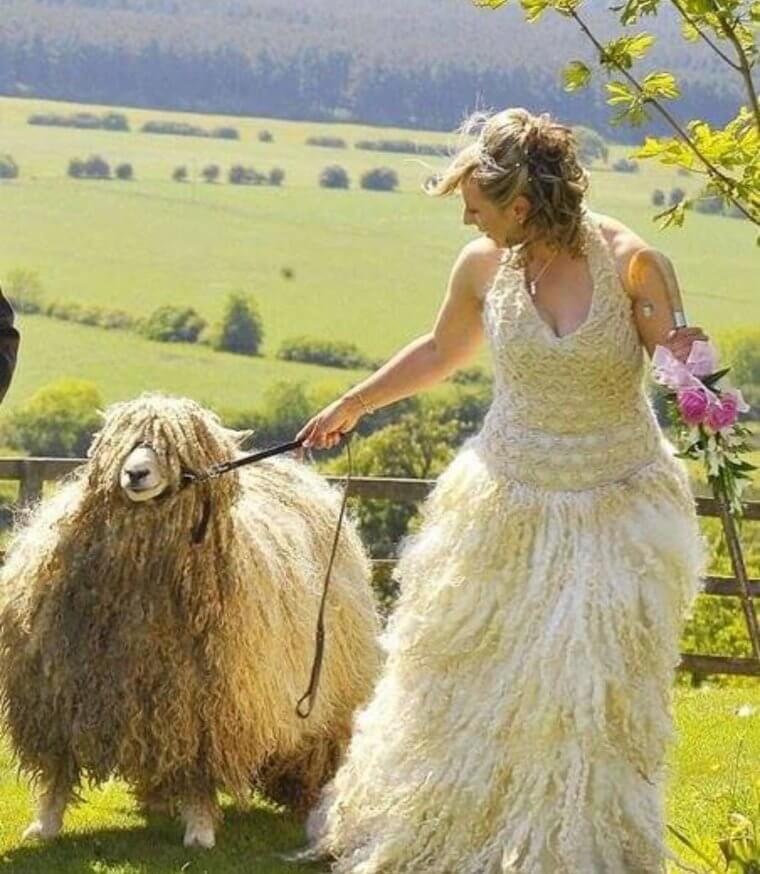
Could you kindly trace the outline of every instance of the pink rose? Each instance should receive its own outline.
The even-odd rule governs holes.
[[[708,399],[703,388],[689,387],[680,390],[677,395],[677,401],[680,412],[685,422],[691,425],[697,425],[703,421],[705,414],[708,409]]]
[[[739,398],[737,393],[729,391],[724,393],[714,402],[709,405],[705,419],[705,423],[711,430],[716,431],[733,426],[738,418],[739,408]]]

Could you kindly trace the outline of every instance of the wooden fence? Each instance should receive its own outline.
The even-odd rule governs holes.
[[[0,458],[0,479],[19,482],[18,505],[27,505],[42,497],[44,483],[58,480],[82,464],[84,460],[49,458]],[[435,480],[402,479],[371,477],[354,477],[351,481],[349,495],[353,497],[380,499],[416,504],[423,500],[435,484]],[[760,676],[760,658],[741,658],[689,653],[682,655],[679,669],[702,675],[721,674]],[[742,591],[739,580],[735,577],[710,576],[705,579],[703,591],[706,595],[741,597]],[[698,497],[696,501],[697,513],[703,517],[721,518],[720,508],[714,499]],[[760,521],[760,501],[745,502],[744,515],[747,520]],[[752,599],[760,597],[760,578],[747,580],[747,589]],[[391,566],[395,563],[393,559],[374,559],[372,564],[379,568]],[[332,482],[343,483],[343,478],[329,477]]]

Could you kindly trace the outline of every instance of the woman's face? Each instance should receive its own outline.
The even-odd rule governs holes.
[[[469,176],[460,188],[464,204],[463,221],[464,225],[476,225],[481,232],[501,247],[510,247],[523,241],[525,234],[521,223],[524,219],[529,205],[527,199],[520,196],[506,207],[501,207],[486,197],[473,177]]]

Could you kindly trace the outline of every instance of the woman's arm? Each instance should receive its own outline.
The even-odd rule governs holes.
[[[643,239],[617,220],[604,216],[603,230],[612,250],[621,281],[632,302],[632,311],[640,340],[651,358],[657,345],[666,346],[680,361],[685,361],[695,340],[708,340],[702,328],[696,326],[674,329],[673,312],[665,280],[660,274],[654,271],[647,271],[645,282],[634,284],[630,278],[630,263],[635,254],[649,247]]]
[[[476,241],[464,247],[452,269],[445,298],[440,308],[432,331],[417,338],[404,347],[380,368],[309,420],[296,437],[306,445],[321,448],[336,445],[342,434],[351,431],[363,414],[415,394],[440,382],[473,358],[482,339],[481,304],[478,281],[482,274],[482,243]]]

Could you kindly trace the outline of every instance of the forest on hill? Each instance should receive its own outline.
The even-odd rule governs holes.
[[[313,0],[308,4],[283,4],[274,0],[99,0],[4,0],[0,14],[0,93],[96,103],[170,108],[299,119],[346,121],[446,130],[456,127],[467,109],[519,105],[553,112],[569,122],[588,125],[623,141],[640,138],[640,132],[608,127],[609,109],[599,88],[582,95],[567,95],[560,86],[560,69],[571,58],[591,58],[591,51],[571,21],[550,14],[536,26],[526,25],[518,3],[496,11],[475,8],[468,0]],[[686,44],[677,21],[664,12],[644,23],[658,38],[647,67],[670,68],[679,75],[684,93],[678,105],[681,117],[700,117],[719,124],[729,118],[741,95],[707,46]],[[587,6],[585,14],[599,35],[612,36],[615,18],[602,3]]]

